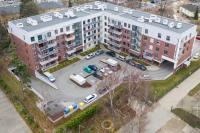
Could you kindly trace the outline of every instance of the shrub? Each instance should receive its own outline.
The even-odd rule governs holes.
[[[56,128],[56,133],[61,133],[66,130],[68,129],[72,129],[78,127],[78,125],[79,125],[84,121],[90,118],[97,112],[98,108],[96,104],[95,104],[93,105],[92,105],[88,107],[84,110],[81,112],[77,114],[65,123]]]
[[[52,68],[51,67],[48,71],[51,73],[52,73],[65,67],[76,62],[80,60],[78,57],[76,57],[69,60],[66,60],[61,62],[56,66]]]
[[[96,51],[100,49],[100,45],[97,45],[97,46],[86,51],[80,53],[81,56],[85,56]]]
[[[180,108],[175,108],[177,109],[173,109],[172,112],[176,114],[178,116],[184,121],[194,128],[200,128],[200,118],[199,118],[192,114]]]

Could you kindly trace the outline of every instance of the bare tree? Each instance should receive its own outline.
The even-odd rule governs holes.
[[[161,17],[162,16],[163,16],[166,9],[167,3],[168,0],[160,0],[159,9]]]

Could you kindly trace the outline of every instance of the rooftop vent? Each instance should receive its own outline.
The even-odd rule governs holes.
[[[182,23],[177,23],[176,28],[180,29],[181,27],[182,29]]]
[[[129,10],[128,12],[129,14],[133,14],[133,10]]]
[[[23,23],[18,23],[15,25],[19,28],[22,28],[23,27]]]
[[[75,9],[77,12],[81,11],[81,8],[79,7],[75,7]]]
[[[38,25],[38,24],[37,20],[35,20],[29,17],[29,18],[26,19],[27,23],[33,26]]]
[[[152,23],[153,21],[153,19],[149,18],[149,23]]]
[[[89,9],[93,9],[93,5],[89,5]]]
[[[69,10],[63,14],[69,18],[72,18],[76,16],[73,11],[74,10]]]
[[[96,1],[95,4],[96,5],[100,5],[102,3],[100,1]]]
[[[119,10],[118,7],[114,7],[114,11],[118,12],[117,11]]]
[[[167,19],[163,19],[163,23],[164,25],[168,25],[168,20]]]
[[[168,26],[171,28],[173,28],[175,26],[174,22],[170,22]]]
[[[123,11],[124,13],[128,13],[129,12],[128,9],[124,8]]]
[[[157,17],[157,15],[150,15],[150,19],[151,19],[155,20]]]
[[[156,23],[160,23],[161,22],[161,18],[157,17],[155,20]]]
[[[58,12],[54,12],[54,16],[61,19],[63,18],[63,14],[62,14]]]
[[[44,15],[40,17],[41,21],[46,22],[47,22],[52,20],[52,16],[48,15]]]
[[[143,23],[145,21],[143,16],[142,16],[136,20]]]

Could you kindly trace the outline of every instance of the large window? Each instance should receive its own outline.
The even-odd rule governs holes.
[[[35,37],[31,37],[31,42],[34,42],[35,41]]]
[[[167,36],[166,39],[168,41],[170,41],[170,36]]]
[[[158,38],[161,38],[161,33],[158,33]]]
[[[48,32],[47,35],[47,37],[51,37],[51,32]]]
[[[42,40],[42,35],[38,35],[38,39],[39,41]]]

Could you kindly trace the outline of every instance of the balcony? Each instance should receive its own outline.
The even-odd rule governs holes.
[[[71,41],[75,39],[75,35],[72,35],[69,37],[66,36],[65,39],[67,41]]]
[[[39,58],[44,58],[48,56],[53,54],[57,54],[59,52],[57,51],[59,50],[55,49],[54,50],[46,53],[42,52],[39,52],[38,55]]]
[[[112,46],[108,45],[108,49],[112,50],[118,53],[122,52],[121,51],[121,49],[118,49]]]
[[[151,61],[152,59],[153,61],[153,54],[149,52],[146,52],[146,50],[143,54],[143,58],[144,58]]]
[[[121,48],[121,44],[120,43],[116,43],[112,41],[108,40],[107,43],[119,48]]]
[[[121,33],[123,32],[112,29],[109,29],[108,31],[109,33],[113,33],[119,35],[123,34]]]
[[[120,29],[122,28],[122,25],[112,24],[114,23],[108,23],[109,28],[110,26],[115,28]]]
[[[40,63],[40,65],[44,66],[44,65],[53,61],[54,61],[58,60],[58,56],[57,56],[50,58],[46,60],[38,62]]]
[[[110,35],[109,34],[108,38],[113,40],[120,41],[118,42],[122,41],[122,38],[120,37],[118,37]]]

